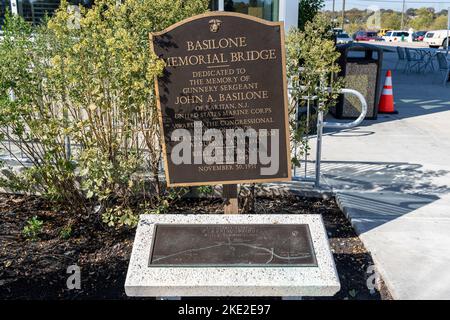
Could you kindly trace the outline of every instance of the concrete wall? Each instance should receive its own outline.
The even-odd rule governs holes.
[[[279,13],[279,21],[284,21],[285,25],[285,30],[287,31],[292,27],[297,27],[298,25],[299,0],[280,0]]]
[[[299,5],[298,0],[279,0],[279,14],[278,21],[284,21],[285,25],[285,29],[286,31],[293,27],[298,27],[298,17]],[[218,0],[218,5],[219,11],[224,11],[224,0]]]

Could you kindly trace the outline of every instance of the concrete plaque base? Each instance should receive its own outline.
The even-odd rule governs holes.
[[[125,291],[128,296],[169,297],[200,296],[277,296],[281,297],[332,296],[341,288],[322,219],[320,215],[191,215],[166,214],[168,215],[142,215],[137,229],[125,285]],[[241,249],[247,245],[245,237],[241,237],[236,230],[245,230],[251,233],[251,229],[242,228],[242,225],[291,225],[308,225],[317,266],[283,265],[273,265],[269,263],[265,266],[259,263],[255,266],[242,264],[194,266],[150,264],[157,225],[211,225],[217,224],[219,229],[212,229],[213,234],[212,241],[218,241],[217,250],[223,250],[225,254],[230,255],[229,250],[236,250],[237,255],[248,252]],[[251,253],[264,257],[272,252],[275,257],[290,258],[295,259],[297,250],[294,233],[294,240],[288,239],[294,246],[282,246],[277,253],[271,248],[266,248],[267,242],[260,245],[250,244],[256,251]],[[197,255],[200,250],[214,250],[214,248],[202,247],[171,253],[171,260],[174,254],[189,255]],[[215,235],[219,232],[230,232],[230,242],[222,245],[223,235]],[[230,226],[221,231],[224,225]],[[271,262],[270,255],[267,261]],[[218,254],[213,251],[210,254]]]

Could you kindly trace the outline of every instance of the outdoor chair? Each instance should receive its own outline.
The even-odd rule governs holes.
[[[405,51],[406,61],[405,71],[408,73],[409,72],[415,67],[417,67],[417,72],[421,72],[420,71],[421,66],[425,64],[425,61],[424,56],[418,55],[413,53],[415,52],[409,48],[404,48]]]
[[[398,59],[394,69],[397,70],[397,69],[403,61],[405,64],[404,68],[406,68],[406,63],[407,65],[404,49],[401,47],[396,47],[397,51]]]
[[[443,85],[445,86],[448,81],[450,73],[450,66],[445,54],[441,52],[438,52],[436,56],[438,61],[439,70],[441,73],[443,77]]]

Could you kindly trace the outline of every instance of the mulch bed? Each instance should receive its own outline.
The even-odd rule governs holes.
[[[60,237],[60,230],[71,221],[71,215],[51,208],[45,200],[39,197],[4,194],[0,194],[0,299],[127,299],[124,290],[125,278],[134,237],[134,230],[116,231],[108,228],[98,220],[79,221],[74,225],[71,237],[67,240]],[[380,291],[370,292],[367,285],[367,268],[373,264],[370,254],[364,247],[346,218],[337,207],[333,199],[315,199],[298,197],[275,198],[258,198],[256,204],[256,213],[299,214],[321,214],[325,223],[341,283],[341,290],[336,294],[335,299],[392,299],[382,281]],[[221,199],[185,199],[170,209],[170,214],[185,213],[207,214],[212,213],[222,213],[223,205]],[[34,216],[44,221],[43,231],[38,241],[26,240],[22,233],[27,220]],[[68,267],[75,264],[81,268],[81,290],[67,290],[66,281],[69,276],[66,272]]]

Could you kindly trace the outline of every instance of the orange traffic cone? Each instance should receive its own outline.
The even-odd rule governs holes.
[[[391,114],[395,114],[399,113],[394,109],[394,99],[393,92],[392,79],[392,75],[391,70],[388,70],[386,76],[385,84],[382,93],[379,103],[378,113]]]

